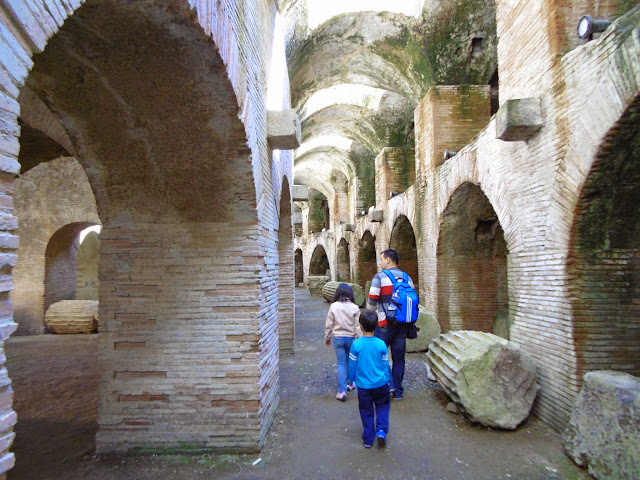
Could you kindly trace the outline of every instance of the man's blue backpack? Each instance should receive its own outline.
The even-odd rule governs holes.
[[[410,285],[407,273],[403,273],[403,279],[397,280],[395,276],[388,270],[382,270],[393,283],[393,291],[390,304],[386,314],[387,320],[395,321],[403,323],[414,323],[417,321],[419,312],[419,301],[418,296],[414,288]]]

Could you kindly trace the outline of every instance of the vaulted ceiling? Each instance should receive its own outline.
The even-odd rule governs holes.
[[[388,146],[413,147],[413,111],[428,89],[435,84],[488,84],[496,71],[495,4],[481,0],[442,0],[438,2],[419,0],[349,0],[280,0],[279,7],[283,19],[292,101],[302,122],[302,144],[295,154],[294,183],[307,185],[329,195],[335,191],[332,172],[341,172],[350,181],[357,177],[360,181],[358,207],[370,207],[375,189],[372,176],[374,161],[381,149]]]

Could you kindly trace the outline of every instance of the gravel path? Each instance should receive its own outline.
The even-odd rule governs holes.
[[[551,479],[574,480],[590,478],[586,471],[575,466],[562,452],[560,435],[535,418],[530,418],[515,432],[488,429],[472,424],[463,417],[446,412],[448,400],[438,385],[427,380],[423,354],[408,354],[403,401],[392,402],[390,431],[387,448],[364,450],[361,441],[361,428],[355,392],[349,393],[346,404],[334,399],[337,385],[334,350],[323,344],[322,335],[328,303],[296,289],[296,354],[282,358],[280,366],[281,398],[277,414],[263,450],[255,455],[190,455],[99,457],[93,455],[97,405],[96,336],[65,336],[15,337],[6,342],[7,364],[15,392],[15,408],[19,415],[14,446],[18,464],[9,474],[9,480],[92,479],[165,480],[218,479],[334,479],[355,478],[378,479],[492,479]]]

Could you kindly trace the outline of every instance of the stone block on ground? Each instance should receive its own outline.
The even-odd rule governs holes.
[[[509,429],[515,429],[529,414],[538,389],[535,366],[526,354],[515,344],[492,334],[482,332],[461,330],[442,334],[430,345],[427,360],[432,372],[443,389],[469,419],[487,426]]]
[[[587,467],[590,474],[599,480],[608,479],[640,479],[640,378],[622,372],[606,371],[588,372],[584,378],[584,386],[576,399],[569,424],[563,435],[563,444],[567,455],[582,467]]]
[[[64,300],[55,303],[50,306],[45,315],[45,322],[47,326],[53,333],[60,334],[75,334],[96,332],[98,327],[98,308],[99,302],[94,300]]]
[[[310,276],[307,278],[307,282],[310,295],[315,296],[322,296],[322,289],[324,286],[330,279],[328,276]]]
[[[441,332],[440,325],[434,316],[429,314],[425,308],[420,305],[419,308],[419,315],[416,324],[418,331],[418,335],[416,339],[408,339],[406,343],[407,352],[422,352],[426,351],[435,338],[439,336]]]
[[[354,303],[360,307],[362,307],[365,301],[364,291],[359,285],[351,283],[345,282],[336,282],[330,281],[325,284],[322,289],[322,295],[328,302],[332,302],[334,294],[338,287],[341,283],[345,283],[350,286],[353,291],[354,295],[355,301]]]

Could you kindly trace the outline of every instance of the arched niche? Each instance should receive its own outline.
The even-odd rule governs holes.
[[[324,229],[330,228],[330,224],[329,207],[327,197],[322,193],[312,188],[309,188],[309,225],[308,227],[310,232],[320,232]]]
[[[367,282],[371,281],[377,272],[377,256],[375,244],[375,238],[368,229],[363,235],[358,244],[359,249],[358,258],[358,283],[364,290]]]
[[[78,237],[81,231],[94,225],[90,223],[73,223],[64,226],[55,233],[48,242],[45,254],[44,308],[45,312],[52,304],[62,300],[76,299],[76,262],[79,245]]]
[[[389,248],[394,250],[398,253],[400,261],[399,268],[407,273],[412,279],[416,287],[417,292],[420,280],[418,270],[418,262],[416,240],[413,228],[408,218],[401,214],[395,221],[391,234]]]
[[[295,287],[300,286],[304,281],[304,270],[303,253],[301,249],[296,249],[295,254]]]
[[[507,266],[507,248],[502,227],[490,202],[479,186],[465,182],[453,193],[445,210],[442,215],[437,250],[437,283],[438,301],[437,312],[442,331],[466,329],[494,333],[505,338],[509,338]]]
[[[337,281],[351,283],[350,262],[350,258],[349,245],[345,238],[342,238],[338,244],[337,249]]]
[[[278,237],[278,251],[279,255],[278,272],[279,277],[278,310],[279,348],[280,354],[293,354],[294,350],[295,325],[294,314],[294,276],[295,272],[294,262],[291,200],[289,182],[285,176],[282,187],[279,212],[280,210]]]
[[[640,372],[640,125],[637,120],[640,115],[640,99],[636,98],[604,140],[583,186],[576,209],[571,235],[568,269],[569,290],[573,316],[573,330],[579,380],[587,372],[597,370],[616,370],[639,376]]]
[[[330,267],[327,255],[325,250],[322,245],[317,245],[314,250],[310,261],[309,270],[309,274],[312,276],[322,276],[326,275],[330,277]]]

